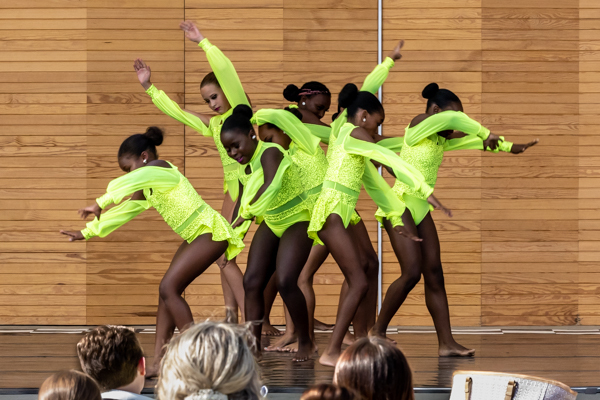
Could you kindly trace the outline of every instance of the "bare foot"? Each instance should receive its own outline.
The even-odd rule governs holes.
[[[159,362],[152,365],[146,368],[146,372],[145,379],[154,379],[158,377],[160,370],[160,360]]]
[[[340,355],[340,353],[334,354],[330,354],[326,352],[324,352],[321,356],[319,360],[320,364],[327,366],[335,367],[337,363],[337,361]]]
[[[262,327],[262,335],[267,336],[280,336],[284,333],[280,331],[269,323],[265,322],[263,322]]]
[[[292,359],[292,361],[297,362],[302,362],[307,361],[310,357],[310,355],[314,353],[314,346],[312,342],[308,342],[298,346],[298,348],[295,353],[295,355]]]
[[[376,337],[384,339],[392,343],[393,344],[397,344],[397,342],[387,337],[387,333],[385,332],[382,333],[381,331],[377,330],[374,329],[376,328],[373,328],[369,331],[368,336],[369,337]]]
[[[470,357],[475,355],[475,349],[469,349],[455,342],[452,344],[447,346],[445,345],[440,345],[438,353],[440,357]]]
[[[272,351],[279,352],[285,352],[290,351],[285,349],[285,345],[286,346],[297,341],[297,337],[295,333],[290,333],[286,330],[285,334],[273,344],[264,348],[265,351],[274,352]]]
[[[314,329],[316,330],[327,331],[331,331],[334,329],[335,325],[336,324],[327,324],[323,322],[316,319],[314,319]]]
[[[351,331],[347,331],[345,335],[343,340],[343,344],[349,345],[353,344],[356,340],[354,336],[349,332]]]
[[[296,353],[298,350],[298,342],[293,342],[295,343],[292,343],[283,347],[281,351],[289,352],[292,353]],[[314,341],[313,343],[313,348],[312,353],[314,353],[318,352],[318,347],[316,343]]]

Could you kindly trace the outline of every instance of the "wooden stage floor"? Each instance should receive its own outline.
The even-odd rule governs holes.
[[[456,370],[485,370],[529,374],[557,380],[575,388],[600,386],[600,329],[591,327],[570,329],[566,328],[517,329],[457,330],[456,337],[460,343],[477,350],[476,356],[471,358],[437,358],[437,343],[435,334],[430,330],[412,330],[390,335],[405,353],[414,372],[415,388],[447,388],[451,386],[452,373]],[[34,328],[11,327],[0,329],[0,389],[19,389],[38,388],[45,378],[53,372],[63,369],[79,369],[75,346],[85,328],[38,327]],[[293,363],[288,353],[266,353],[261,365],[264,382],[272,392],[298,392],[315,383],[332,381],[333,368],[321,366],[316,358],[305,363]],[[139,328],[139,336],[148,357],[152,359],[154,335],[152,328]],[[325,347],[329,334],[317,333],[317,341],[321,349]],[[263,345],[268,344],[271,339],[263,337]],[[149,381],[147,386],[152,387],[154,383]]]

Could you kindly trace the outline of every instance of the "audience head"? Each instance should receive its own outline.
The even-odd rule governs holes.
[[[316,385],[306,390],[301,396],[300,400],[361,400],[361,397],[357,393],[350,389],[332,384],[323,383],[323,384]]]
[[[83,371],[97,381],[103,391],[107,391],[120,388],[140,394],[144,386],[145,362],[143,350],[137,338],[133,329],[124,326],[104,325],[96,328],[86,334],[77,345],[77,351],[81,365]]]
[[[352,389],[359,393],[366,400],[414,400],[412,381],[412,374],[407,361],[402,352],[394,345],[384,339],[376,338],[364,338],[358,340],[346,349],[341,355],[335,368],[334,381],[337,385]]]
[[[434,114],[443,111],[451,110],[456,111],[463,111],[463,106],[458,96],[448,89],[440,89],[438,83],[430,83],[422,90],[422,97],[427,99],[427,105],[426,112],[429,114]]]
[[[118,161],[121,169],[125,172],[130,172],[145,165],[146,163],[157,159],[158,155],[156,147],[162,145],[164,133],[160,128],[153,126],[147,128],[145,134],[135,134],[130,136],[122,142],[118,152]]]
[[[45,380],[39,389],[38,400],[101,400],[101,395],[99,386],[92,378],[78,371],[71,370],[58,372],[52,375]]]
[[[328,88],[324,84],[314,81],[306,83],[300,88],[293,84],[288,85],[283,92],[284,98],[289,101],[298,103],[299,108],[306,110],[312,113],[320,119],[322,119],[325,113],[329,110],[331,103],[331,94]]]
[[[157,398],[163,400],[225,400],[229,399],[250,400],[261,398],[258,368],[253,355],[250,344],[254,342],[250,333],[245,326],[231,324],[224,322],[207,321],[192,326],[169,343],[161,363],[161,369],[157,386]]]

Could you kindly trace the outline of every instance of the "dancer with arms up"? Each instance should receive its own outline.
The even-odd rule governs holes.
[[[98,198],[94,204],[79,211],[83,219],[92,214],[97,217],[82,231],[60,231],[72,240],[88,240],[95,236],[104,237],[150,207],[154,207],[169,225],[184,241],[175,254],[169,268],[160,283],[156,333],[155,358],[153,365],[147,370],[147,377],[155,376],[158,370],[163,347],[171,338],[176,326],[182,332],[193,320],[191,310],[181,295],[187,286],[213,263],[224,254],[229,258],[235,257],[245,245],[234,233],[229,223],[206,203],[173,164],[158,158],[156,147],[162,143],[163,137],[160,128],[150,127],[145,134],[132,135],[121,144],[118,154],[119,166],[126,174],[110,182],[106,194]],[[131,198],[103,213],[103,209],[113,203],[117,204],[130,194]]]
[[[184,31],[187,38],[196,43],[204,50],[213,71],[205,76],[200,85],[200,91],[206,103],[217,115],[211,116],[194,112],[186,109],[182,109],[161,90],[151,83],[151,69],[143,60],[137,59],[134,64],[138,79],[154,103],[162,112],[192,128],[203,135],[213,138],[223,166],[224,176],[224,189],[226,193],[223,203],[221,212],[229,222],[233,216],[235,202],[239,195],[239,184],[237,174],[237,163],[229,158],[220,141],[220,132],[223,121],[231,114],[232,108],[239,104],[249,104],[248,100],[234,67],[229,59],[215,46],[210,43],[200,32],[193,22],[187,21],[181,23],[180,28]],[[223,257],[218,261],[226,307],[236,310],[239,305],[242,317],[244,312],[243,276],[234,258],[228,261]]]
[[[426,305],[433,319],[438,337],[440,356],[469,356],[474,354],[475,350],[465,348],[456,342],[452,335],[440,253],[440,246],[436,228],[430,213],[431,208],[423,195],[406,186],[403,182],[396,181],[393,189],[397,196],[406,206],[402,220],[411,233],[422,238],[422,242],[416,242],[405,239],[394,233],[392,224],[384,210],[378,210],[376,216],[383,224],[390,237],[391,244],[400,263],[402,274],[389,288],[376,323],[369,334],[384,337],[386,330],[391,320],[415,285],[424,276]],[[491,134],[489,130],[463,113],[463,107],[459,98],[452,92],[433,83],[424,88],[422,95],[427,99],[426,112],[415,117],[405,131],[405,137],[380,140],[378,144],[400,152],[400,157],[421,172],[430,186],[435,185],[439,168],[445,151],[468,149],[511,152],[517,154],[536,144],[537,140],[524,145],[513,144],[496,135]],[[450,210],[442,209],[447,215],[452,216]]]

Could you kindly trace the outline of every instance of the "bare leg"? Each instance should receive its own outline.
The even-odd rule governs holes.
[[[226,279],[223,269],[219,268],[222,288],[224,299],[225,307],[234,319],[232,322],[238,324],[238,305],[232,290],[229,285]]]
[[[273,326],[270,321],[270,313],[278,292],[276,282],[276,277],[274,274],[270,279],[265,290],[264,296],[265,302],[265,314],[262,325],[262,335],[269,336],[281,336],[283,333]]]
[[[295,327],[292,319],[290,315],[287,307],[284,302],[283,306],[285,315],[286,327],[285,333],[271,345],[264,348],[264,350],[270,352],[286,352],[295,351],[297,348],[297,346],[293,346],[288,346],[297,341],[297,335],[295,331]],[[263,326],[263,336],[264,334],[264,324]]]
[[[426,305],[433,319],[438,337],[439,345],[439,356],[474,356],[475,350],[466,348],[455,341],[452,335],[448,304],[441,261],[439,240],[434,222],[429,213],[422,222],[417,227],[420,237],[424,239],[421,244],[423,268],[422,267],[425,284]]]
[[[306,304],[303,293],[298,286],[298,278],[308,258],[312,244],[312,240],[307,236],[308,221],[297,223],[288,228],[281,237],[277,254],[277,287],[288,309],[291,318],[294,324],[298,340],[298,350],[293,360],[299,362],[308,360],[309,356],[314,350],[309,332],[309,322]]]
[[[265,317],[265,289],[276,268],[276,262],[277,252],[279,245],[279,238],[267,227],[265,223],[262,223],[257,230],[252,241],[249,252],[246,272],[244,276],[245,301],[246,321],[252,323],[251,330],[257,342],[256,351],[257,358],[260,358],[262,353],[261,336],[262,321]]]
[[[327,219],[323,229],[319,232],[319,236],[329,250],[342,271],[348,284],[348,294],[343,302],[339,305],[335,327],[328,345],[319,360],[321,364],[334,366],[341,352],[341,347],[344,337],[353,318],[361,302],[368,292],[369,286],[365,272],[366,266],[361,264],[359,247],[353,237],[344,227],[340,215],[332,214]]]

